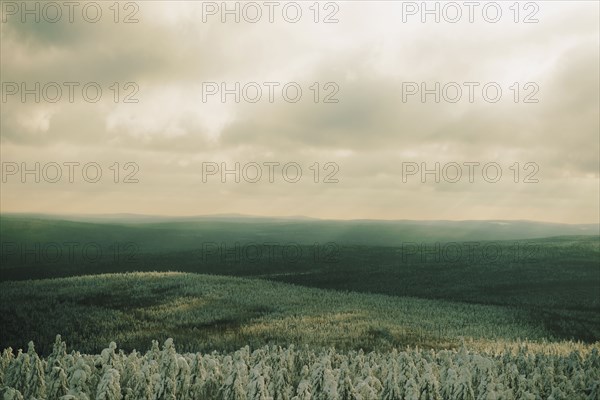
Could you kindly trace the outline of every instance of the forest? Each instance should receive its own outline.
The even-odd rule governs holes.
[[[311,235],[306,221],[239,220],[235,217],[192,222],[138,221],[126,223],[11,217],[0,224],[0,350],[0,391],[4,399],[68,400],[85,399],[353,399],[462,399],[471,400],[533,399],[597,399],[600,385],[600,304],[599,237],[594,235],[565,235],[538,237],[540,226],[523,224],[508,229],[500,224],[494,237],[476,239],[490,226],[477,224],[415,223],[366,222],[343,226],[321,222],[323,230]],[[81,250],[90,243],[107,251],[103,260],[90,261]],[[254,259],[246,250],[265,243],[268,259]],[[52,258],[55,248],[78,250]],[[284,249],[300,250],[302,257],[291,258]],[[484,254],[480,249],[494,249],[494,255]],[[113,247],[114,243],[136,246]]]

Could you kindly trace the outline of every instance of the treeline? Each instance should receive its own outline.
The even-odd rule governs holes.
[[[167,339],[161,349],[156,340],[145,354],[134,352],[126,354],[113,342],[99,354],[89,355],[66,351],[66,344],[57,336],[52,353],[45,359],[39,358],[31,341],[27,352],[5,349],[0,358],[0,392],[4,399],[117,400],[191,400],[206,399],[249,400],[429,400],[550,399],[595,400],[600,398],[600,353],[597,345],[592,346],[570,343],[565,353],[565,346],[554,347],[551,343],[540,350],[539,346],[521,342],[514,346],[473,352],[465,348],[438,351],[410,348],[383,353],[358,351],[340,352],[332,349],[316,352],[308,348],[266,346],[253,351],[247,346],[232,353],[177,353],[172,339]]]

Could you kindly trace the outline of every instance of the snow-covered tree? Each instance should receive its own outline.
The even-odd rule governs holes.
[[[159,400],[177,400],[177,379],[179,367],[177,355],[172,338],[168,338],[165,342],[161,353],[160,362],[160,373],[161,379],[158,387],[157,398]]]
[[[0,387],[1,387],[6,384],[5,379],[5,375],[6,371],[13,361],[14,359],[14,355],[11,347],[7,347],[9,348],[4,349],[0,355]]]
[[[312,366],[311,381],[312,394],[312,399],[317,400],[331,400],[339,398],[337,387],[337,381],[335,376],[333,373],[330,358],[328,355],[324,355],[321,359]]]
[[[27,355],[28,355],[30,362],[30,367],[28,376],[26,386],[23,392],[24,397],[28,399],[41,399],[46,397],[45,370],[44,362],[37,356],[33,342],[29,342]]]
[[[5,378],[6,384],[7,386],[17,390],[20,394],[24,393],[28,384],[27,380],[31,373],[31,367],[30,358],[27,353],[23,353],[21,349],[19,349],[15,358],[9,365]]]
[[[66,366],[64,364],[64,360],[67,355],[66,350],[66,343],[62,341],[61,335],[56,335],[55,341],[53,345],[53,349],[51,353],[47,359],[47,372],[50,372],[51,369],[57,366],[63,369],[66,369]]]
[[[301,379],[296,390],[296,396],[292,400],[312,400],[312,389],[310,379],[310,373],[308,368],[306,365],[302,367],[301,375]]]
[[[400,371],[398,365],[395,360],[392,360],[388,368],[388,372],[387,377],[383,383],[382,400],[402,400],[402,391],[400,387]]]
[[[453,388],[452,398],[458,400],[475,400],[475,396],[471,380],[471,374],[466,364],[466,360],[463,360],[463,363],[459,369],[458,378]]]
[[[247,400],[272,400],[272,398],[269,394],[268,388],[265,382],[265,375],[263,369],[264,367],[261,360],[251,369],[250,374],[248,388],[248,393]]]
[[[236,357],[221,389],[222,397],[225,400],[246,400],[247,397],[246,392],[248,381],[248,368],[244,360],[244,358],[240,353],[236,352]]]
[[[373,369],[366,365],[365,364],[363,371],[363,379],[360,380],[356,386],[356,391],[362,400],[375,400],[379,398],[379,393],[382,391],[383,387],[380,380],[373,374]]]
[[[293,389],[290,371],[287,369],[291,366],[282,357],[278,362],[278,365],[275,369],[275,374],[274,378],[271,382],[271,388],[270,392],[273,393],[273,400],[290,400],[293,393]],[[292,363],[291,367],[293,367]]]
[[[125,400],[153,400],[153,387],[151,379],[152,374],[148,364],[146,364],[141,369],[137,369],[133,374],[128,383],[128,387],[126,390]]]
[[[543,399],[598,400],[600,390],[600,361],[595,347],[581,344],[571,344],[575,350],[567,354],[560,345],[528,344],[467,351],[464,346],[458,350],[424,350],[415,348],[400,352],[316,351],[305,346],[300,348],[263,347],[251,352],[247,346],[233,353],[191,354],[178,354],[169,339],[157,354],[155,346],[142,356],[135,351],[126,355],[112,344],[99,355],[80,354],[74,351],[67,355],[59,336],[50,357],[52,365],[38,356],[32,342],[24,354],[20,349],[15,357],[10,348],[0,354],[1,398],[35,400],[160,400],[167,399],[188,400],[205,399],[248,400],[441,400],[538,400]]]
[[[54,359],[54,366],[52,366],[47,380],[48,384],[47,387],[48,399],[57,399],[68,394],[67,375],[58,359]]]
[[[96,393],[96,400],[121,400],[122,398],[120,383],[120,378],[119,373],[115,368],[106,367],[105,371],[99,384]]]
[[[189,365],[186,359],[182,356],[178,356],[177,359],[178,370],[176,378],[177,387],[176,388],[177,398],[181,400],[185,400],[189,398],[190,384],[190,370]]]
[[[347,360],[345,360],[340,367],[339,375],[338,380],[338,392],[340,399],[345,400],[358,400],[359,396],[354,387],[349,366]]]
[[[78,358],[74,366],[69,370],[69,390],[68,394],[78,399],[88,399],[91,397],[91,393],[93,389],[93,385],[90,384],[92,374],[90,366],[85,361],[83,358]]]
[[[25,400],[20,392],[20,391],[10,387],[4,387],[0,388],[0,394],[3,400]]]
[[[426,362],[424,365],[424,372],[421,378],[421,385],[420,383],[421,390],[419,398],[421,400],[440,400],[442,399],[439,381],[430,364]]]

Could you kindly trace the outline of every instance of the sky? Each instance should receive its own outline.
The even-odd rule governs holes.
[[[420,2],[228,2],[225,10],[221,2],[173,1],[102,2],[80,2],[73,10],[31,1],[32,14],[21,8],[21,2],[3,2],[0,27],[2,98],[0,104],[1,212],[82,213],[131,213],[181,216],[232,213],[271,216],[299,215],[333,219],[420,219],[424,220],[521,219],[569,223],[598,223],[600,198],[599,2],[591,1],[507,2],[481,2],[471,10],[464,2],[428,2],[431,13],[425,13]]]

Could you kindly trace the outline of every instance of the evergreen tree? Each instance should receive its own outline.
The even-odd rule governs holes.
[[[221,390],[223,399],[226,400],[246,400],[247,396],[246,393],[246,389],[248,382],[248,371],[247,366],[242,355],[236,352],[236,359],[233,364]]]
[[[469,370],[467,365],[463,362],[459,370],[458,378],[453,388],[452,398],[458,400],[475,400],[474,392],[471,381],[471,374]]]
[[[61,335],[56,335],[55,341],[53,345],[53,349],[51,353],[47,359],[47,364],[48,372],[50,372],[55,366],[59,366],[60,368],[65,369],[64,360],[67,356],[66,349],[66,343],[62,341]]]
[[[440,389],[440,385],[437,377],[433,371],[431,364],[426,362],[424,365],[424,373],[421,379],[421,392],[419,398],[421,400],[441,400],[442,398]]]
[[[421,393],[420,387],[417,381],[414,377],[410,377],[407,381],[406,383],[404,399],[407,400],[420,400],[420,391]]]
[[[302,369],[301,374],[301,379],[298,385],[296,392],[296,396],[292,400],[312,400],[312,389],[310,379],[309,368],[305,365]]]
[[[168,338],[165,342],[160,357],[160,382],[158,386],[157,399],[160,400],[177,400],[177,378],[179,366],[178,365],[177,355],[172,338]]]
[[[393,359],[388,368],[388,372],[387,377],[383,385],[382,400],[402,400],[402,392],[400,388],[400,384],[399,380],[400,376],[400,371],[397,363]]]
[[[180,356],[177,358],[178,372],[176,378],[176,391],[178,400],[186,400],[189,398],[190,386],[190,370],[189,365],[184,357]]]
[[[121,400],[122,398],[120,383],[120,378],[119,373],[116,369],[105,366],[105,371],[99,384],[96,393],[96,400]]]
[[[314,400],[329,400],[338,398],[337,389],[337,381],[333,374],[329,355],[325,355],[312,366],[311,382],[311,386]]]
[[[68,391],[67,376],[58,359],[54,359],[54,365],[51,369],[48,380],[48,399],[57,399],[63,396],[67,395]]]
[[[28,384],[27,380],[31,373],[31,366],[29,354],[24,353],[19,348],[17,355],[12,363],[10,363],[5,377],[7,386],[12,388],[19,392],[19,394],[25,393]]]
[[[341,364],[338,380],[338,393],[341,400],[358,400],[359,397],[354,387],[350,373],[350,369],[346,360]]]
[[[44,362],[40,359],[35,351],[34,344],[30,341],[28,345],[28,354],[31,366],[27,378],[27,382],[25,390],[23,392],[24,397],[28,399],[32,398],[41,399],[46,397],[45,369]]]
[[[288,365],[283,358],[279,362],[279,367],[275,371],[275,376],[272,385],[271,393],[273,393],[273,400],[290,400],[292,396],[293,390],[291,379],[291,375],[287,367]]]
[[[127,392],[125,396],[125,400],[153,400],[153,389],[151,379],[151,373],[147,364],[140,369],[135,372],[129,381],[128,388]]]
[[[85,362],[84,358],[78,358],[75,364],[69,372],[69,390],[68,394],[78,399],[88,399],[92,390],[90,383],[92,373],[90,367]]]
[[[272,400],[269,394],[263,373],[263,365],[261,360],[250,370],[250,375],[248,387],[248,393],[247,400]]]
[[[364,378],[360,381],[356,387],[356,391],[362,400],[375,400],[379,398],[379,394],[383,387],[381,383],[378,378],[374,376],[372,368],[365,364],[364,368],[363,373]]]
[[[24,398],[20,392],[20,391],[10,387],[1,387],[0,390],[0,394],[3,400],[24,400]]]
[[[0,387],[4,386],[6,384],[5,379],[5,373],[10,365],[11,365],[14,359],[14,356],[11,347],[7,347],[9,348],[3,350],[0,356]]]

